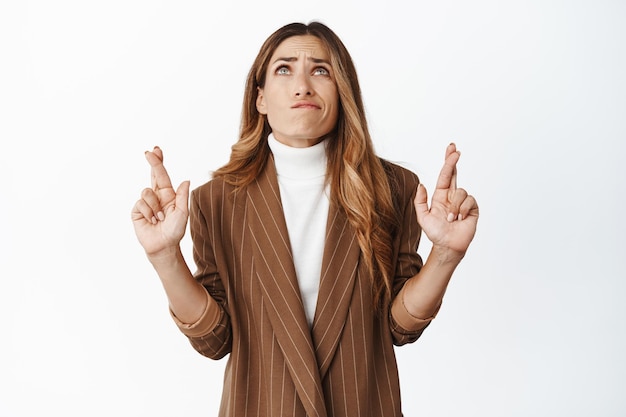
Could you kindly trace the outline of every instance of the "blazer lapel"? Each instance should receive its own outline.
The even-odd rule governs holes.
[[[323,257],[321,280],[312,333],[314,346],[321,377],[323,379],[327,372],[338,345],[340,337],[346,322],[353,294],[359,262],[360,250],[355,233],[343,211],[331,203],[328,219],[326,241]]]
[[[313,344],[302,301],[292,256],[286,223],[284,217],[274,163],[271,157],[264,170],[255,181],[247,187],[249,210],[249,229],[252,241],[254,262],[264,298],[267,314],[302,403],[309,416],[326,416],[326,412],[320,376]]]

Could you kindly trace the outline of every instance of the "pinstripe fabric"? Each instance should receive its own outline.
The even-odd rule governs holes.
[[[393,346],[415,341],[424,330],[406,331],[388,314],[383,320],[372,313],[369,278],[359,262],[360,251],[355,234],[342,211],[331,205],[316,314],[311,330],[306,320],[292,258],[286,224],[283,215],[274,165],[272,160],[254,183],[237,192],[217,178],[192,191],[190,227],[194,244],[195,275],[221,307],[217,325],[205,334],[198,335],[181,326],[194,348],[204,355],[216,360],[230,354],[226,368],[220,416],[229,417],[261,416],[380,417],[401,416],[399,383]],[[407,279],[419,271],[422,261],[416,252],[420,231],[415,219],[412,197],[417,185],[417,176],[393,164],[391,170],[397,202],[402,219],[394,244],[397,268],[394,290],[396,295]]]

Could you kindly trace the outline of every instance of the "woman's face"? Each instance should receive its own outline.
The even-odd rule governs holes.
[[[334,129],[337,123],[339,102],[334,72],[331,66],[329,53],[317,37],[309,35],[286,38],[278,47],[270,59],[264,87],[259,89],[256,105],[258,112],[266,115],[275,138],[282,143],[294,147],[306,147],[314,145]]]

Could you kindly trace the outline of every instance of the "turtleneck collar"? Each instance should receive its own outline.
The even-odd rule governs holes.
[[[292,179],[311,179],[325,176],[327,167],[327,161],[325,140],[313,146],[302,148],[297,148],[286,145],[280,142],[270,133],[268,140],[268,144],[273,154],[277,173],[280,176]]]

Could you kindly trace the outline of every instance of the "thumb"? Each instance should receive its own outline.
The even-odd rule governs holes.
[[[415,206],[418,223],[421,224],[423,219],[428,215],[429,211],[427,200],[427,192],[424,186],[420,182],[417,189],[414,201],[414,206]]]
[[[176,196],[175,203],[176,207],[184,211],[185,213],[188,212],[189,200],[190,181],[183,181],[178,187],[176,191]]]

